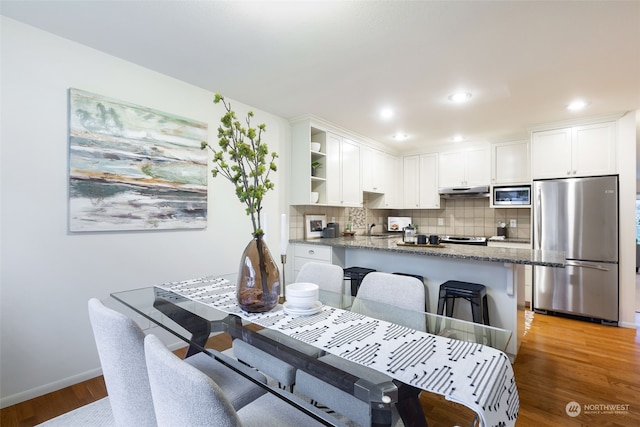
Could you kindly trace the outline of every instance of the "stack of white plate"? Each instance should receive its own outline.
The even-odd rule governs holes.
[[[293,283],[286,286],[286,301],[283,305],[283,309],[286,313],[297,316],[304,316],[319,313],[322,309],[322,304],[319,300],[319,288],[317,284],[306,282],[300,282],[296,283]]]

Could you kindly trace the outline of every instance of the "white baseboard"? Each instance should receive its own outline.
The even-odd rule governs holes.
[[[102,375],[102,371],[101,368],[97,368],[47,384],[40,386],[6,397],[0,399],[0,408],[4,408],[8,406],[14,405],[61,389],[96,377]]]

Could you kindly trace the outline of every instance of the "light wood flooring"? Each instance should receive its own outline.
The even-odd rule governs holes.
[[[514,367],[520,398],[520,409],[517,426],[640,426],[640,333],[632,329],[610,327],[552,316],[534,315]],[[1,427],[33,426],[46,420],[105,396],[106,391],[101,377],[0,410],[0,423]],[[434,427],[469,426],[475,415],[466,407],[446,401],[442,398],[428,393],[422,393],[421,402],[430,426]],[[578,402],[583,413],[574,418],[568,416],[565,409],[569,402]],[[212,341],[213,346],[220,350],[228,347],[230,342],[216,342]],[[611,413],[605,405],[618,405],[619,413]]]

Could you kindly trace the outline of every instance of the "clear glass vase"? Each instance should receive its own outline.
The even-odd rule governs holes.
[[[277,305],[280,292],[280,274],[278,266],[271,255],[262,234],[254,236],[245,249],[240,262],[238,278],[236,287],[238,303],[241,309],[247,312],[262,312],[269,311]]]

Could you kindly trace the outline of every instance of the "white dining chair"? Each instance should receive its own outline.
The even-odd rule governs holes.
[[[126,427],[156,426],[155,413],[152,400],[144,353],[144,333],[135,322],[123,314],[107,307],[97,299],[93,298],[88,301],[88,310],[110,403],[116,425]],[[235,408],[240,408],[263,394],[265,390],[203,353],[198,353],[185,359],[186,363],[212,377],[222,387]],[[253,370],[246,369],[255,379],[266,384],[266,378]],[[237,361],[227,357],[228,362],[240,366]]]
[[[344,288],[344,272],[343,268],[337,265],[324,263],[312,262],[308,262],[303,264],[296,278],[296,282],[310,282],[318,285],[321,290],[341,294]]]
[[[296,369],[285,362],[255,347],[240,340],[233,340],[233,354],[239,360],[259,370],[277,381],[281,387],[293,391],[295,380]],[[308,262],[302,266],[296,278],[296,282],[310,282],[318,285],[321,290],[334,293],[339,299],[343,291],[344,272],[341,266],[326,263]],[[273,330],[263,329],[259,333],[310,357],[318,357],[323,353],[317,348],[295,339],[283,335]]]
[[[265,394],[236,411],[227,398],[223,389],[213,380],[177,357],[154,335],[150,334],[145,337],[144,343],[147,367],[153,401],[156,413],[156,419],[159,427],[192,426],[264,427],[305,426],[319,426],[323,424],[276,396],[269,393]],[[327,415],[290,393],[289,398],[325,420]]]
[[[415,329],[424,330],[426,323],[424,315],[425,299],[425,285],[418,279],[411,276],[398,275],[382,272],[371,272],[364,277],[354,300],[351,310],[371,317],[407,326]],[[298,371],[296,377],[296,391],[311,399],[328,407],[362,425],[370,425],[369,404],[314,377],[302,371]],[[392,378],[380,372],[344,359],[331,354],[319,357],[319,360],[374,384],[381,384],[392,381]],[[385,309],[377,304],[378,302],[404,309],[399,311]],[[393,411],[394,425],[401,422],[396,411]]]

